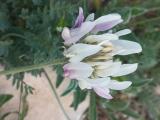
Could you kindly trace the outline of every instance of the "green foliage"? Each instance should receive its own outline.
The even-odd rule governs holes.
[[[80,103],[82,103],[85,99],[87,95],[87,91],[83,91],[79,89],[81,88],[77,87],[74,92],[74,97],[73,95],[74,98],[72,103],[71,106],[72,108],[73,106],[74,110],[78,110],[77,109]]]
[[[57,87],[59,87],[61,83],[62,83],[64,78],[63,75],[63,70],[62,65],[59,65],[55,66],[55,67],[57,75],[56,86]]]
[[[134,110],[131,106],[131,105],[130,101],[124,100],[120,100],[116,99],[118,100],[106,101],[101,101],[101,105],[104,107],[106,107],[108,115],[109,115],[111,119],[119,120],[117,119],[121,116],[118,116],[118,113],[124,114],[128,116],[136,119],[140,119],[141,117],[138,112]],[[116,116],[113,116],[114,115]]]
[[[77,84],[76,80],[71,80],[70,83],[66,89],[62,94],[61,96],[64,96],[68,94],[72,91],[76,89],[77,88]]]
[[[9,94],[0,94],[0,110],[2,106],[6,103],[13,98],[13,96]],[[0,120],[5,120],[5,118],[9,115],[13,113],[16,113],[14,112],[8,112],[6,113],[1,116],[0,115]]]
[[[123,111],[122,112],[128,116],[132,117],[136,119],[140,118],[140,116],[137,112],[130,108],[128,108]]]
[[[12,95],[6,94],[1,94],[0,97],[0,107],[1,107],[13,97]]]

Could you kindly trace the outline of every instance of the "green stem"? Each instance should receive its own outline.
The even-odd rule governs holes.
[[[153,11],[157,11],[160,10],[160,7],[153,7],[155,8],[151,8],[147,9],[144,11],[136,15],[133,15],[133,17],[131,13],[127,21],[123,23],[125,25],[129,23],[129,24],[133,22],[131,21],[134,20],[138,17],[142,16],[148,13]],[[139,22],[138,20],[138,24],[141,24],[141,22],[144,22],[142,21]],[[132,13],[132,9],[131,12]],[[154,19],[154,18],[153,17],[153,19]],[[156,19],[157,19],[157,18],[156,17]],[[158,19],[159,19],[159,18],[158,17]],[[150,21],[150,20],[149,19],[149,21]]]
[[[153,11],[157,11],[160,10],[160,7],[153,7],[155,8],[150,8],[145,10],[145,11],[131,17],[131,19],[135,19],[135,18],[146,14]]]
[[[90,93],[90,100],[89,113],[89,117],[88,115],[89,119],[90,120],[97,120],[97,116],[96,107],[96,96],[94,92],[92,90]]]
[[[49,77],[49,76],[45,70],[44,71],[43,70],[44,74],[46,77],[50,86],[55,97],[61,109],[67,120],[71,120],[65,110],[62,104],[61,103],[61,102],[56,91],[56,89],[55,89],[53,84],[52,83],[50,78]]]
[[[152,22],[160,19],[160,17],[157,17],[153,18],[142,21],[136,23],[133,25],[145,24],[149,22]]]
[[[49,62],[38,64],[28,66],[15,68],[8,70],[0,71],[0,75],[7,75],[14,74],[22,72],[24,72],[32,70],[39,69],[43,68],[47,66],[57,65],[65,63],[65,62],[64,58],[62,61],[62,59],[60,60],[56,60]]]
[[[2,40],[4,40],[8,37],[12,37],[10,36],[17,37],[24,39],[28,39],[23,36],[23,35],[15,33],[9,33],[5,35],[0,38]]]

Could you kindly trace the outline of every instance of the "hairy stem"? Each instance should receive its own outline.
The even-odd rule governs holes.
[[[45,70],[43,70],[44,74],[45,75],[52,90],[53,94],[55,97],[61,109],[67,120],[71,120],[65,110],[63,106],[64,105],[62,105],[57,93],[55,88],[51,81],[51,78],[50,80],[49,76]]]
[[[49,66],[62,64],[66,63],[65,62],[64,58],[62,61],[62,59],[60,60],[56,60],[49,62],[42,63],[28,66],[15,68],[8,70],[0,71],[0,75],[5,75],[16,74],[17,73],[31,71],[32,70],[44,68],[44,67]]]

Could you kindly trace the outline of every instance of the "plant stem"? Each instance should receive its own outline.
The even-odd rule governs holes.
[[[142,21],[136,23],[133,25],[145,24],[149,22],[152,22],[160,19],[160,17],[157,17],[153,18]]]
[[[89,113],[89,117],[88,115],[89,119],[90,120],[97,120],[97,116],[96,107],[96,97],[94,92],[92,90],[90,93],[90,100]]]
[[[148,13],[153,11],[157,11],[160,10],[160,7],[156,7],[152,8],[149,8],[140,13],[136,15],[134,15],[132,16],[131,14],[127,21],[123,23],[125,25],[129,23],[132,23],[132,20],[134,20],[138,17],[142,16]],[[143,23],[143,21],[138,21],[138,25],[139,24]],[[157,19],[156,17],[155,19]],[[148,21],[150,21],[149,19]],[[132,12],[132,11],[131,10],[131,12]],[[153,19],[154,21],[154,18]],[[159,18],[158,17],[158,19],[159,19]],[[152,21],[152,20],[151,19],[151,21]],[[137,23],[136,22],[136,24],[137,24]]]
[[[7,75],[14,74],[22,72],[24,72],[32,70],[39,69],[43,68],[47,66],[57,65],[65,63],[65,62],[64,58],[62,61],[62,59],[60,60],[56,60],[49,62],[38,64],[27,66],[23,67],[13,68],[9,70],[0,71],[0,75]]]
[[[23,38],[21,39],[26,39],[28,38],[24,38],[26,37],[20,34],[14,33],[9,33],[5,35],[0,38],[2,40],[4,40],[8,37],[12,37],[10,36],[16,37]]]
[[[153,7],[155,8],[150,8],[145,10],[145,11],[131,17],[131,19],[135,19],[135,18],[146,14],[147,13],[154,11],[156,11],[160,10],[160,7]]]
[[[71,120],[65,110],[62,104],[61,103],[61,102],[56,91],[56,89],[55,89],[53,84],[52,83],[50,78],[49,77],[49,76],[45,70],[43,70],[44,74],[46,77],[50,86],[55,97],[61,109],[67,120]]]
[[[22,99],[22,94],[23,94],[21,90],[20,92],[20,96],[19,101],[20,99],[19,104],[18,116],[18,120],[21,120],[21,111]]]

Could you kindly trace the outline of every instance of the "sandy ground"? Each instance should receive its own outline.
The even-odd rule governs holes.
[[[35,88],[34,94],[27,97],[27,102],[29,106],[29,110],[26,117],[25,116],[25,120],[66,120],[66,119],[63,114],[57,103],[57,102],[54,96],[52,95],[51,90],[44,75],[41,76],[36,78],[28,74],[26,74],[25,77],[25,82],[26,82]],[[0,76],[0,94],[2,93],[6,93],[14,95],[14,97],[0,109],[0,115],[10,111],[18,111],[19,104],[19,100],[20,94],[11,84],[11,80],[6,80],[5,76]],[[67,96],[63,97],[60,98],[63,105],[65,109],[69,115],[71,119],[72,120],[79,120],[82,114],[87,107],[88,105],[88,99],[83,103],[80,105],[77,111],[75,111],[71,108],[69,107],[72,101],[72,93]],[[57,91],[59,94],[60,95],[67,86],[69,84],[69,80],[64,80],[64,81],[61,86],[57,89]],[[48,72],[50,76],[51,79],[52,77],[52,82],[55,83],[55,79],[56,75],[54,72],[49,69],[47,69]],[[12,114],[5,119],[8,120],[17,120],[18,118],[16,114]]]

